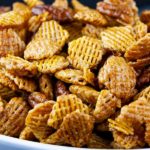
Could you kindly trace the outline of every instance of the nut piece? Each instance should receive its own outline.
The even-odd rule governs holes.
[[[147,33],[144,37],[140,39],[136,42],[131,45],[127,50],[125,54],[125,56],[128,60],[132,60],[141,59],[141,58],[150,56],[150,47],[149,49],[150,45],[150,33]]]
[[[65,83],[59,80],[56,82],[55,93],[56,97],[63,95],[67,95],[70,94],[70,93],[65,84]]]
[[[53,87],[51,78],[47,75],[41,75],[40,79],[39,77],[39,82],[40,92],[44,93],[47,98],[48,99],[53,100],[54,97],[53,92]]]
[[[17,137],[21,134],[20,133],[24,127],[25,123],[25,119],[29,110],[29,108],[27,104],[23,99],[24,98],[18,97],[14,97],[16,98],[13,98],[7,103],[3,112],[0,116],[0,134],[8,135],[9,136]]]
[[[66,57],[55,55],[51,58],[49,58],[41,60],[36,61],[32,62],[37,66],[39,72],[46,74],[52,74],[60,70],[64,69],[68,67],[69,63],[67,59],[64,58]]]
[[[69,43],[68,54],[69,54],[68,59],[70,63],[71,63],[74,68],[84,70],[84,68],[92,68],[96,67],[101,60],[103,55],[105,52],[102,48],[101,41],[97,39],[86,36],[83,36],[83,37],[76,39]]]
[[[150,21],[150,10],[144,10],[141,15],[141,21],[145,23],[149,23]]]
[[[92,133],[93,128],[94,120],[91,116],[82,112],[80,112],[77,110],[65,116],[61,125],[59,129],[53,134],[44,141],[42,142],[46,143],[55,144],[59,142],[62,142],[64,144],[68,144],[72,146],[79,147],[81,147],[87,144],[88,143]]]
[[[60,80],[67,83],[71,83],[77,85],[86,85],[87,83],[85,80],[83,72],[81,70],[69,69],[64,69],[66,70],[62,70],[55,73],[55,77]]]
[[[103,84],[105,85],[107,89],[109,89],[112,94],[121,99],[123,99],[122,102],[122,103],[126,103],[129,99],[131,97],[135,95],[136,93],[135,87],[136,83],[136,75],[135,71],[132,67],[128,65],[123,57],[112,56],[108,58],[104,66],[100,69],[98,77],[99,83],[99,85]]]
[[[8,57],[4,57],[0,58],[0,65],[2,66],[11,73],[15,75],[17,75],[22,77],[23,76],[31,77],[37,74],[37,68],[34,64],[27,61],[19,57],[14,56],[10,55],[6,56]]]
[[[22,41],[18,34],[14,31],[16,30],[10,29],[2,29],[4,30],[0,30],[0,57],[5,56],[9,54],[17,56],[22,56],[23,54],[24,48],[25,50],[25,45],[24,41]]]
[[[101,33],[101,38],[103,47],[108,50],[117,52],[121,52],[121,53],[125,52],[128,48],[130,46],[135,42],[135,40],[132,28],[131,26],[128,26],[124,27],[112,27],[107,29],[102,32]]]
[[[30,106],[32,106],[32,108],[33,108],[40,103],[44,103],[44,102],[48,101],[45,95],[39,92],[34,92],[30,94],[28,98],[28,103],[29,101]]]
[[[44,39],[43,42],[46,39],[50,41],[48,42],[52,42],[57,44],[62,48],[65,44],[69,37],[69,33],[65,30],[63,28],[60,24],[59,26],[59,23],[53,20],[51,21],[43,22],[37,33],[35,34],[34,39],[35,41],[41,39],[39,40]]]
[[[97,10],[101,13],[108,16],[116,19],[119,23],[124,24],[134,24],[135,15],[133,9],[129,5],[125,3],[120,4],[110,3],[104,2],[101,2],[97,3]]]
[[[76,85],[71,85],[69,88],[70,92],[76,95],[80,98],[81,98],[81,99],[84,103],[93,104],[95,105],[98,99],[99,93],[99,92],[92,88],[88,86]]]
[[[102,122],[107,119],[116,112],[117,107],[119,107],[120,109],[121,105],[121,100],[117,98],[117,97],[112,94],[111,94],[109,90],[102,90],[99,95],[96,105],[95,109],[93,113],[94,117],[96,118],[96,122]]]
[[[74,111],[79,110],[81,112],[85,112],[83,113],[89,114],[89,110],[87,106],[88,105],[83,104],[81,100],[82,99],[79,99],[76,95],[70,94],[68,95],[62,95],[58,97],[57,96],[57,101],[54,105],[51,113],[50,114],[48,122],[48,125],[56,129],[58,129],[60,126],[64,118],[67,114],[69,114]]]
[[[37,105],[31,110],[29,112],[26,119],[26,126],[29,127],[37,139],[41,141],[41,140],[46,138],[50,135],[51,135],[53,131],[52,128],[47,126],[47,122],[49,115],[52,110],[52,108],[55,102],[53,101],[46,101],[48,102],[41,103]]]

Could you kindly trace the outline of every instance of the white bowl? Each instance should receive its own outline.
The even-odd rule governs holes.
[[[60,146],[48,144],[44,144],[35,142],[27,141],[19,139],[6,136],[0,135],[0,150],[89,150],[91,149],[83,148],[76,148],[64,146]],[[92,150],[94,150],[93,148]]]

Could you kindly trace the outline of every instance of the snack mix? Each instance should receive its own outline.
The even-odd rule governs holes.
[[[41,0],[24,0],[24,2],[13,2],[12,9],[9,7],[0,6],[0,134],[26,140],[48,144],[88,148],[117,148],[121,149],[140,148],[148,148],[150,145],[150,32],[150,10],[143,11],[140,16],[135,0],[104,0],[97,3],[96,9],[86,6],[77,0],[72,0],[70,5],[67,0],[56,0],[51,4],[46,4]]]

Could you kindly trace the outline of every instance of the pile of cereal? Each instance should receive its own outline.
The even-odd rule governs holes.
[[[9,7],[0,7],[0,134],[15,137],[26,140],[34,141],[38,141],[42,143],[78,147],[97,148],[140,148],[150,146],[150,32],[150,10],[143,11],[140,18],[138,14],[138,9],[134,0],[105,0],[97,3],[96,9],[89,8],[76,0],[72,0],[72,7],[68,4],[67,0],[56,0],[50,5],[45,4],[42,0],[24,0],[24,3],[18,2],[13,3],[12,11]]]

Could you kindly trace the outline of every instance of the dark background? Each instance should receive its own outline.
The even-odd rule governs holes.
[[[140,9],[148,9],[149,8],[150,10],[150,0],[136,0],[137,4]],[[80,0],[81,2],[89,6],[94,7],[95,7],[96,3],[101,0]],[[0,5],[11,5],[13,2],[18,1],[22,1],[20,0],[0,0]],[[45,2],[49,3],[49,4],[53,2],[53,0],[45,0]]]

